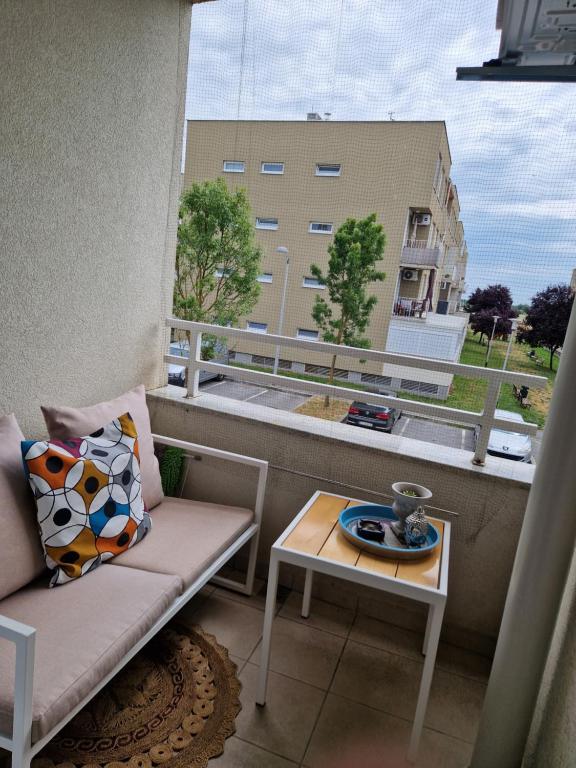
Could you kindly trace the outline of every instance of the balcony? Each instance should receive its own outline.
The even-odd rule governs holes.
[[[422,319],[426,318],[427,313],[427,309],[426,307],[428,302],[424,299],[420,300],[404,297],[398,297],[394,304],[393,315],[399,317],[415,318]]]
[[[403,267],[426,268],[434,267],[439,268],[441,260],[441,252],[439,247],[429,247],[426,240],[408,239],[402,251],[400,266]]]

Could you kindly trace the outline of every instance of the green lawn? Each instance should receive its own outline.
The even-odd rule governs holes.
[[[544,376],[548,379],[548,386],[542,390],[530,390],[529,399],[533,404],[530,409],[522,408],[513,395],[512,386],[507,384],[503,385],[497,407],[522,414],[525,420],[543,428],[546,418],[556,371],[550,371],[548,367],[549,352],[541,347],[536,350],[537,357],[544,363],[539,365],[528,357],[529,348],[524,345],[513,344],[507,369]],[[451,392],[444,404],[450,407],[478,412],[482,411],[487,384],[481,380],[472,380],[456,375],[453,380]],[[486,344],[480,345],[477,339],[469,332],[462,349],[460,363],[484,367],[486,352]],[[502,368],[507,346],[506,342],[497,341],[493,343],[488,367],[495,368]],[[402,398],[438,404],[438,400],[407,393],[399,393]]]

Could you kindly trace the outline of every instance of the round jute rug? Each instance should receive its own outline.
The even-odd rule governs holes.
[[[235,731],[234,721],[241,707],[239,700],[240,684],[236,676],[236,665],[229,659],[227,650],[199,628],[189,629],[173,623],[161,631],[33,760],[32,768],[154,768],[205,768],[210,758],[223,753],[225,739]]]

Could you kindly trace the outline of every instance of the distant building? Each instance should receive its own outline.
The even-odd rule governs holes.
[[[381,267],[387,279],[372,286],[378,300],[367,332],[373,348],[457,362],[466,332],[466,316],[457,313],[465,285],[467,253],[456,188],[450,178],[451,156],[444,122],[337,122],[312,114],[302,121],[188,121],[184,189],[193,182],[224,176],[231,188],[246,187],[251,204],[257,236],[264,251],[261,298],[245,326],[264,333],[277,331],[284,272],[284,257],[275,252],[278,245],[289,248],[290,267],[283,335],[311,339],[319,337],[311,315],[315,295],[324,290],[309,273],[312,262],[326,269],[328,262],[327,247],[333,235],[347,217],[361,218],[375,211],[386,232],[387,243]],[[380,388],[419,391],[429,396],[446,397],[452,376],[379,365],[338,356],[338,377]],[[319,375],[327,373],[328,356],[293,350],[281,363],[283,367]],[[247,346],[238,344],[233,353],[240,362],[271,366],[274,349],[263,344]]]

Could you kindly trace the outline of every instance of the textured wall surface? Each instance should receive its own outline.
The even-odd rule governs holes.
[[[472,466],[469,453],[424,443],[393,435],[378,435],[366,430],[353,430],[344,425],[206,394],[192,400],[170,397],[165,389],[148,394],[154,432],[268,460],[271,464],[259,556],[262,575],[266,574],[270,546],[316,489],[346,494],[378,503],[389,503],[378,494],[389,494],[391,483],[400,480],[422,483],[434,492],[433,505],[457,513],[453,520],[449,593],[445,623],[453,641],[489,653],[497,635],[533,471],[532,467],[494,458],[484,469]],[[250,507],[254,502],[255,476],[239,465],[204,459],[191,463],[186,490],[192,497]],[[315,579],[315,593],[333,602],[360,599],[360,609],[368,615],[394,617],[394,622],[412,628],[423,628],[424,614],[417,603],[396,600],[393,607],[383,594],[365,588],[352,594],[343,581]],[[374,491],[374,496],[353,488],[354,486]],[[327,478],[343,485],[337,485],[316,478]]]
[[[162,349],[167,336],[162,323],[170,304],[176,227],[183,100],[191,5],[185,0],[61,0],[54,2],[3,0],[0,33],[0,179],[0,329],[0,413],[14,411],[25,433],[32,435],[43,432],[39,403],[82,405],[110,397],[140,382],[151,388],[162,382]]]

